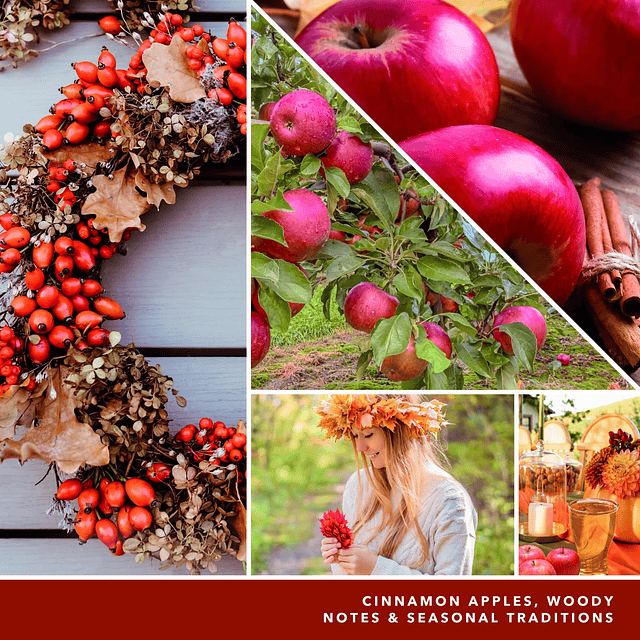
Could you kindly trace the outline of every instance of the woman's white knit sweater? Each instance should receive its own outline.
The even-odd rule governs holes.
[[[378,557],[371,575],[471,575],[476,535],[477,514],[467,493],[462,486],[447,473],[433,465],[431,480],[425,490],[422,499],[422,506],[418,516],[419,523],[428,543],[428,556],[426,562],[415,568],[409,568],[420,560],[422,549],[420,542],[412,531],[408,531],[392,558]],[[343,498],[343,511],[349,523],[356,522],[358,506],[372,489],[365,469],[360,469],[360,483],[357,471],[348,479]],[[373,532],[379,529],[382,516],[380,512],[357,534],[354,544],[364,544],[376,554],[385,537],[386,530],[380,531],[370,542],[366,542]],[[346,573],[335,562],[330,565],[333,573],[340,574]]]

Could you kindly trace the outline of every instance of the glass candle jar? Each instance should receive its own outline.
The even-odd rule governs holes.
[[[544,450],[543,442],[539,440],[534,451],[523,454],[519,460],[519,530],[520,538],[528,542],[550,542],[565,538],[568,533],[567,478],[567,465],[560,455]]]

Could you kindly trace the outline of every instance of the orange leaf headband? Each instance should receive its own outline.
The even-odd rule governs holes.
[[[314,411],[321,417],[319,427],[326,431],[325,437],[339,439],[351,433],[352,429],[367,429],[375,426],[395,431],[396,427],[403,426],[409,429],[409,433],[416,438],[438,433],[443,425],[447,424],[442,413],[443,402],[435,400],[425,403],[415,404],[390,396],[381,396],[362,394],[336,394],[323,401]]]

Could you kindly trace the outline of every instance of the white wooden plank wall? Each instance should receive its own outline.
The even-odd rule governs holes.
[[[143,220],[147,228],[143,233],[135,232],[127,245],[127,256],[116,255],[103,267],[103,284],[108,294],[120,303],[127,313],[125,320],[110,322],[108,328],[121,332],[123,344],[134,342],[152,364],[159,364],[188,404],[181,409],[172,396],[167,407],[174,431],[205,416],[232,425],[247,416],[246,401],[246,233],[244,163],[220,164],[186,189],[177,189],[177,202],[149,212]],[[59,538],[58,517],[46,515],[55,485],[52,476],[35,486],[46,472],[46,464],[31,460],[22,466],[12,459],[0,465],[0,576],[32,575],[145,576],[188,576],[187,570],[158,571],[158,562],[135,563],[133,556],[113,557],[100,542],[94,539],[81,547],[75,537]],[[96,20],[111,11],[106,0],[74,0],[71,24],[59,31],[44,34],[40,49],[55,43],[76,40],[56,47],[15,69],[8,64],[0,75],[1,106],[0,139],[6,132],[19,133],[25,123],[35,124],[61,96],[57,88],[74,81],[71,61],[96,60],[105,43],[123,67],[133,51],[103,37],[82,37],[101,33]],[[199,14],[192,18],[220,37],[225,35],[229,16],[244,22],[247,9],[244,0],[197,0]],[[242,575],[244,566],[234,558],[227,557],[220,562],[218,575]]]

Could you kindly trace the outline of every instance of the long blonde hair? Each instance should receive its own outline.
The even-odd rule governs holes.
[[[385,467],[378,469],[372,466],[364,454],[358,455],[354,437],[352,441],[358,466],[361,458],[372,488],[360,505],[357,518],[352,527],[355,535],[380,512],[382,513],[381,530],[387,529],[387,533],[378,551],[378,555],[389,558],[393,557],[406,533],[412,530],[419,542],[422,549],[421,557],[412,567],[421,566],[426,560],[429,552],[428,543],[419,523],[418,518],[421,505],[421,499],[434,467],[442,471],[448,464],[442,448],[427,437],[416,438],[411,436],[407,430],[401,427],[394,430],[382,429],[385,440]],[[423,398],[411,395],[403,398],[415,403],[423,402]],[[378,533],[374,532],[366,542],[370,542]]]

